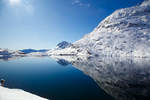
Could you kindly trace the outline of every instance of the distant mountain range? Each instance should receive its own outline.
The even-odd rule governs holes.
[[[21,50],[18,50],[26,54],[34,52],[47,52],[49,50],[45,49],[38,50],[32,49],[25,49]]]
[[[8,58],[14,56],[24,56],[26,55],[22,52],[18,50],[15,51],[15,50],[4,49],[0,48],[0,58]]]
[[[71,46],[72,44],[68,42],[64,41],[60,42],[59,45],[58,43],[54,49],[42,49],[38,50],[34,49],[29,49],[15,50],[4,49],[0,48],[0,58],[10,58],[16,56],[48,56],[49,53],[54,51],[64,49]]]

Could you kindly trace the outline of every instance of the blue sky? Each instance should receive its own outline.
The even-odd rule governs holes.
[[[41,49],[46,48],[51,48],[55,47],[56,44],[64,40],[69,42],[73,42],[80,39],[81,38],[86,34],[92,31],[99,23],[102,20],[116,10],[116,9],[128,7],[135,5],[138,3],[142,2],[144,0],[0,0],[0,38],[1,36],[0,43],[0,48],[20,49],[27,48]]]

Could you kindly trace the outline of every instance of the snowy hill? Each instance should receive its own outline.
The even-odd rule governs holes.
[[[39,50],[31,49],[22,49],[24,50],[19,50],[22,52],[26,54],[36,52],[47,52],[49,50],[43,49]]]
[[[57,55],[62,54],[62,55],[64,54],[59,52],[61,52],[62,51],[63,53],[63,50],[66,50],[64,49],[72,47],[72,44],[68,42],[64,41],[61,42],[56,45],[56,48],[53,49],[48,51],[48,53],[47,51],[48,55]],[[66,53],[65,52],[65,54],[66,54]]]
[[[22,52],[27,56],[39,56],[37,57],[43,56],[47,56],[48,55],[47,52],[49,50],[45,49],[36,50],[34,49],[25,49],[21,50],[18,50]]]
[[[14,56],[24,56],[26,55],[22,52],[17,50],[16,51],[14,50],[4,49],[0,48],[0,58],[2,58],[9,57],[7,58]]]
[[[10,58],[22,57],[27,56],[38,56],[39,57],[44,56],[48,56],[47,51],[49,50],[43,49],[39,50],[31,49],[15,50],[4,49],[0,48],[0,59],[4,59],[8,60]]]
[[[72,44],[65,41],[60,42],[58,45],[57,43],[56,49],[63,49],[71,46]]]
[[[99,55],[118,56],[130,56],[145,57],[150,56],[150,0],[145,0],[144,2],[139,5],[134,6],[129,8],[125,8],[117,10],[109,16],[102,21],[91,33],[86,35],[81,39],[77,41],[71,46],[67,48],[57,51],[59,50],[55,51],[54,52],[61,55],[62,54],[66,54],[85,55],[92,55],[90,54]]]

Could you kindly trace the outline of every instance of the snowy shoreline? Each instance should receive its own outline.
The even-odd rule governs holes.
[[[10,89],[0,86],[0,100],[49,100],[44,98],[43,98],[33,94],[27,92],[20,89]]]

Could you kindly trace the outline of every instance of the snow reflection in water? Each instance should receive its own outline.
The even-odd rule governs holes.
[[[148,58],[105,58],[107,57],[99,58],[101,57],[97,58],[92,57],[88,58],[81,57],[81,58],[76,57],[72,57],[66,56],[68,57],[63,56],[59,57],[58,56],[56,57],[52,57],[58,60],[60,59],[62,60],[63,59],[70,63],[75,67],[83,72],[88,75],[95,80],[96,83],[107,93],[113,97],[118,100],[150,100],[150,59]]]

